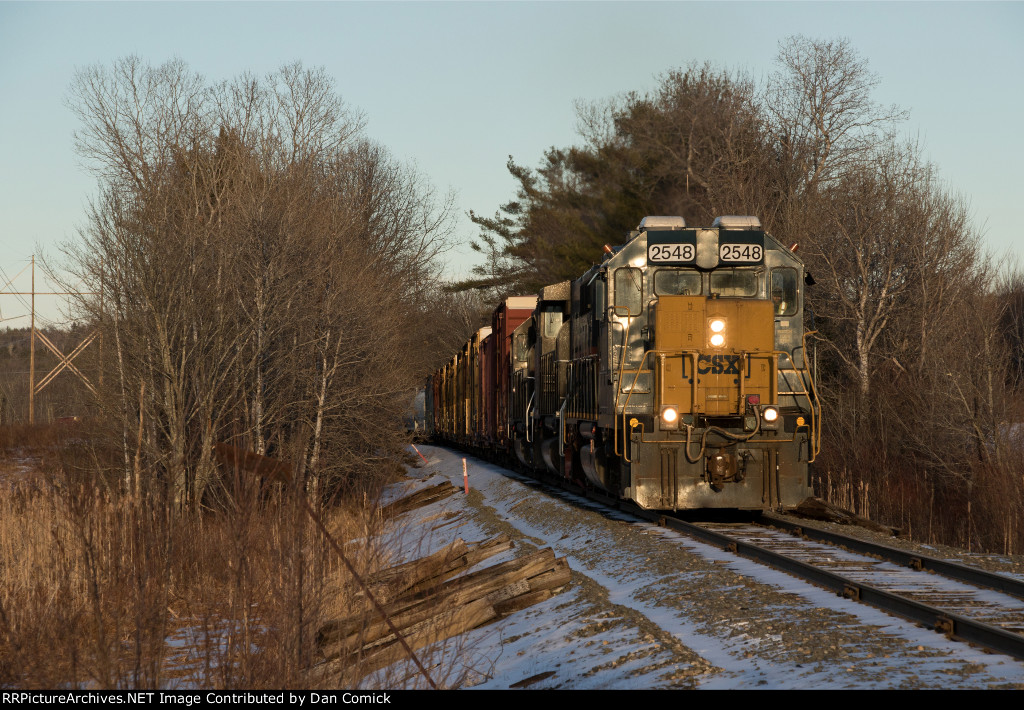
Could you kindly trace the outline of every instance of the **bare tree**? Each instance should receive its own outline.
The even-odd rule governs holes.
[[[771,75],[764,96],[764,103],[780,146],[783,162],[793,166],[801,180],[794,187],[801,193],[815,191],[821,185],[835,179],[856,166],[882,140],[890,138],[894,125],[906,117],[906,113],[895,106],[884,107],[872,101],[871,94],[881,79],[869,70],[867,63],[850,45],[849,40],[816,40],[797,35],[781,40],[777,60],[780,68]]]
[[[915,152],[902,146],[890,145],[864,157],[860,164],[850,168],[819,198],[809,202],[816,206],[815,225],[809,228],[810,243],[807,251],[820,285],[815,306],[817,315],[831,323],[829,344],[837,358],[853,373],[860,395],[865,398],[869,391],[874,360],[894,319],[906,310],[914,277],[948,253],[935,254],[935,244],[929,242],[929,225],[918,207],[929,186],[928,169],[918,163]]]
[[[80,120],[82,128],[74,133],[76,149],[89,167],[111,186],[130,186],[138,190],[151,184],[171,161],[175,150],[191,147],[191,142],[208,131],[211,119],[205,84],[201,76],[190,71],[183,61],[175,59],[159,67],[147,66],[136,55],[117,61],[111,69],[95,66],[77,71],[66,104]]]
[[[313,489],[371,471],[401,443],[400,417],[421,371],[409,338],[426,280],[433,276],[451,226],[450,198],[436,196],[421,176],[360,135],[362,120],[341,103],[327,75],[291,64],[263,79],[247,76],[211,87],[177,61],[154,69],[131,57],[111,69],[89,68],[79,73],[69,99],[85,126],[76,136],[80,152],[101,179],[102,194],[93,206],[83,241],[67,249],[74,272],[104,296],[82,299],[81,308],[112,343],[101,404],[118,427],[124,475],[133,490],[165,485],[178,505],[195,505],[208,498],[216,480],[213,443],[226,440],[291,461]]]
[[[621,137],[645,157],[647,178],[671,206],[668,213],[685,215],[703,224],[722,214],[741,212],[770,217],[770,204],[761,198],[767,196],[766,184],[775,178],[774,158],[757,101],[753,81],[746,75],[717,70],[705,63],[661,75],[657,90],[647,95],[628,94],[623,106],[610,113]]]

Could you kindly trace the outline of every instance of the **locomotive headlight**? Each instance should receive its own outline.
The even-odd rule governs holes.
[[[722,347],[725,341],[724,332],[726,325],[724,319],[716,318],[709,321],[708,325],[711,332],[709,342],[712,347]]]
[[[762,411],[762,418],[766,425],[773,425],[778,419],[779,413],[777,408],[769,406],[764,408]]]
[[[673,406],[667,406],[662,408],[661,415],[662,428],[677,428],[679,417],[678,411]]]

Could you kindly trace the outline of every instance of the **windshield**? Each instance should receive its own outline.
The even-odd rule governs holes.
[[[694,271],[671,269],[661,269],[655,272],[654,282],[655,294],[660,295],[699,295],[702,289],[701,274]]]
[[[751,297],[757,295],[758,285],[758,271],[749,269],[721,269],[710,273],[710,290],[713,295],[724,297]]]

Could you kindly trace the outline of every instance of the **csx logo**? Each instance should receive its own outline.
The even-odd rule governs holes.
[[[717,375],[726,374],[740,375],[740,355],[729,355],[718,354],[714,355],[699,355],[697,362],[697,374],[715,374]]]

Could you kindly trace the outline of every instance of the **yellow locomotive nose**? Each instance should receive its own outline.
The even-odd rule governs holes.
[[[670,407],[676,411],[676,419],[670,423],[661,415],[661,429],[676,429],[682,420],[692,424],[691,416],[743,416],[747,410],[747,397],[753,395],[761,402],[774,402],[776,367],[774,355],[774,324],[771,301],[740,298],[714,298],[678,295],[661,297],[656,307],[657,329],[655,336],[655,380],[658,384],[656,403],[662,413]]]

